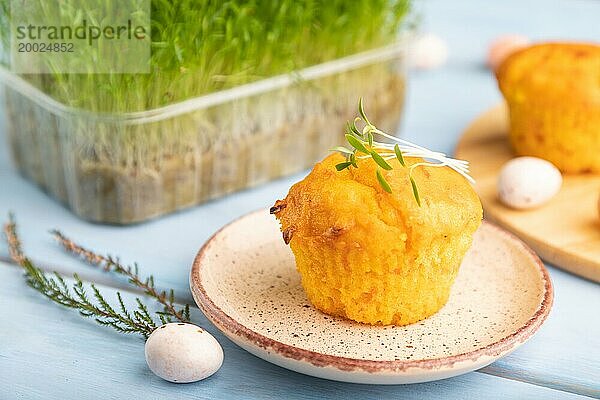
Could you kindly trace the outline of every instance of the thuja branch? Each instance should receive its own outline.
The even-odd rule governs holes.
[[[61,246],[68,252],[77,256],[84,260],[91,265],[99,267],[108,272],[113,272],[127,277],[129,282],[133,285],[143,290],[145,294],[154,298],[164,307],[160,314],[164,318],[164,322],[171,322],[171,316],[182,322],[189,322],[189,305],[186,304],[183,308],[179,309],[175,306],[174,293],[172,289],[168,293],[165,291],[160,291],[155,288],[153,275],[150,275],[147,279],[140,278],[137,264],[130,266],[123,265],[115,258],[98,254],[84,247],[77,244],[59,231],[55,229],[52,233]]]
[[[131,311],[127,309],[120,293],[116,293],[118,307],[111,306],[104,296],[94,284],[90,284],[92,291],[91,297],[80,278],[75,273],[73,277],[75,281],[70,287],[61,275],[57,273],[47,274],[37,267],[24,253],[18,235],[14,218],[12,214],[4,227],[4,231],[9,248],[9,252],[12,259],[23,268],[27,284],[50,300],[65,307],[77,310],[82,316],[93,318],[100,325],[109,326],[122,333],[137,333],[147,338],[157,327],[154,319],[140,299],[136,297],[136,307]],[[163,317],[159,314],[159,318],[162,322]],[[96,300],[91,302],[90,297]]]

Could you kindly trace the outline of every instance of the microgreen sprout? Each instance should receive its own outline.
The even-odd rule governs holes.
[[[372,124],[365,113],[362,98],[359,98],[358,110],[360,117],[356,117],[353,122],[348,122],[345,136],[348,143],[352,146],[352,150],[342,146],[331,149],[342,154],[346,157],[346,161],[336,165],[336,170],[341,171],[352,167],[359,168],[356,160],[371,159],[377,164],[376,176],[379,183],[386,192],[391,193],[392,189],[383,174],[383,170],[393,170],[392,166],[388,161],[396,158],[402,167],[408,168],[410,182],[415,201],[421,207],[421,199],[416,181],[412,175],[413,171],[419,167],[448,167],[457,172],[470,182],[474,183],[473,179],[469,174],[469,162],[448,157],[443,153],[433,151],[400,138],[385,133]],[[425,160],[408,166],[404,157],[416,157]],[[362,130],[357,129],[356,123],[361,121],[365,124]],[[376,141],[375,137],[380,137],[388,141],[388,143]]]

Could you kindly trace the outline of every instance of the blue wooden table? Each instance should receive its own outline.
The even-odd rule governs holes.
[[[207,381],[184,385],[170,384],[153,375],[145,365],[142,339],[118,334],[82,319],[75,313],[50,303],[24,284],[20,271],[15,265],[0,261],[0,399],[161,398],[227,399],[248,398],[435,398],[458,399],[503,398],[554,399],[589,397],[600,398],[600,286],[549,266],[556,292],[553,312],[541,331],[525,345],[509,356],[479,371],[443,381],[408,386],[375,386],[338,383],[297,374],[267,363],[241,350],[212,327],[197,309],[192,310],[193,321],[211,331],[224,347],[225,361],[221,370]],[[198,248],[218,228],[246,212],[270,205],[285,194],[291,183],[301,178],[302,174],[287,178],[155,221],[130,227],[101,226],[82,221],[16,174],[9,161],[2,118],[0,114],[0,216],[2,220],[10,209],[16,213],[27,253],[44,268],[70,275],[76,271],[84,280],[101,282],[101,289],[107,293],[121,290],[129,300],[136,296],[124,283],[84,265],[63,253],[48,234],[49,229],[58,228],[93,249],[118,255],[126,262],[138,261],[144,273],[154,274],[158,286],[175,289],[179,301],[192,303],[188,285],[189,268]],[[500,100],[492,75],[483,67],[486,45],[494,36],[506,32],[520,32],[539,39],[577,39],[600,40],[600,1],[557,0],[485,2],[438,0],[417,5],[424,16],[423,29],[437,33],[449,41],[450,61],[444,68],[435,71],[414,73],[411,78],[406,117],[401,131],[404,136],[434,149],[451,152],[458,135],[471,119]],[[1,243],[0,259],[8,262],[7,246]]]

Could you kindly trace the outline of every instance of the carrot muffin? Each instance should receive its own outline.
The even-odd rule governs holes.
[[[498,83],[508,105],[510,116],[510,141],[517,154],[540,157],[551,162],[564,172],[571,173],[581,173],[585,172],[600,173],[600,88],[600,46],[596,44],[570,43],[547,43],[530,46],[511,55],[502,64],[497,72]]]
[[[356,150],[347,162],[342,154],[332,154],[316,165],[306,178],[292,186],[286,198],[278,201],[271,210],[280,222],[284,240],[291,246],[307,297],[316,308],[326,313],[369,324],[396,325],[410,324],[433,315],[445,304],[462,260],[472,242],[472,236],[481,223],[482,209],[478,196],[463,176],[448,167],[417,165],[422,159],[409,157],[402,160],[390,157],[393,152],[373,146],[366,151],[374,150],[384,158],[384,164]]]

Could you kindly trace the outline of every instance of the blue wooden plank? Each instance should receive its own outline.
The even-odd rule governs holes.
[[[57,204],[45,198],[43,194],[25,181],[10,173],[0,176],[3,191],[0,201],[0,214],[4,215],[3,210],[14,209],[18,214],[27,251],[46,264],[54,264],[66,272],[75,271],[89,278],[113,284],[110,278],[63,254],[47,233],[52,227],[60,227],[93,248],[109,250],[129,261],[140,261],[143,271],[155,273],[159,285],[176,288],[180,297],[189,301],[188,280],[189,266],[197,249],[210,233],[243,212],[255,208],[268,197],[277,198],[273,193],[284,193],[292,179],[277,182],[148,224],[123,228],[100,226],[81,222]],[[556,270],[551,269],[557,293],[554,311],[544,329],[523,348],[501,361],[486,369],[488,373],[579,393],[598,393],[600,348],[600,321],[596,318],[591,318],[585,311],[590,304],[600,304],[600,292],[595,284]],[[6,254],[6,248],[0,245],[0,254]]]
[[[142,339],[122,335],[84,320],[71,310],[67,310],[50,303],[24,284],[17,268],[0,264],[0,308],[4,322],[0,326],[0,398],[7,399],[17,398],[42,399],[59,396],[64,399],[97,398],[126,398],[235,399],[303,399],[326,398],[336,399],[387,398],[406,399],[417,398],[474,399],[488,398],[501,399],[529,398],[560,399],[581,398],[573,394],[483,374],[474,373],[442,381],[416,385],[396,386],[376,386],[339,383],[306,376],[288,371],[259,359],[242,350],[218,333],[197,310],[193,310],[193,320],[213,333],[224,347],[225,361],[221,371],[204,382],[181,385],[168,383],[153,375],[145,365]],[[100,287],[106,294],[113,289]],[[131,294],[125,294],[126,300],[131,301]]]
[[[272,193],[284,193],[291,179],[283,180],[151,223],[132,227],[118,228],[83,223],[54,202],[38,198],[44,196],[27,183],[13,175],[1,179],[10,184],[8,194],[0,199],[0,203],[7,204],[6,198],[11,198],[16,206],[26,249],[44,263],[55,264],[65,271],[76,271],[86,277],[112,284],[111,278],[86,266],[63,253],[53,241],[47,232],[54,227],[64,227],[65,232],[81,240],[84,244],[96,249],[109,249],[127,261],[141,261],[142,271],[153,272],[159,285],[176,288],[179,297],[191,302],[188,287],[189,267],[197,249],[210,233],[241,213],[254,208],[270,196],[276,198]],[[554,310],[546,325],[528,344],[506,358],[486,369],[488,373],[580,393],[598,393],[600,381],[600,319],[591,317],[586,311],[591,304],[600,304],[600,291],[598,285],[555,269],[550,268],[556,291]],[[0,252],[6,252],[5,246],[0,246]]]
[[[552,268],[551,273],[554,284],[555,298],[552,312],[545,324],[535,337],[527,344],[510,355],[483,369],[487,373],[555,388],[600,398],[600,315],[597,308],[600,303],[600,285],[577,278],[564,271]]]

